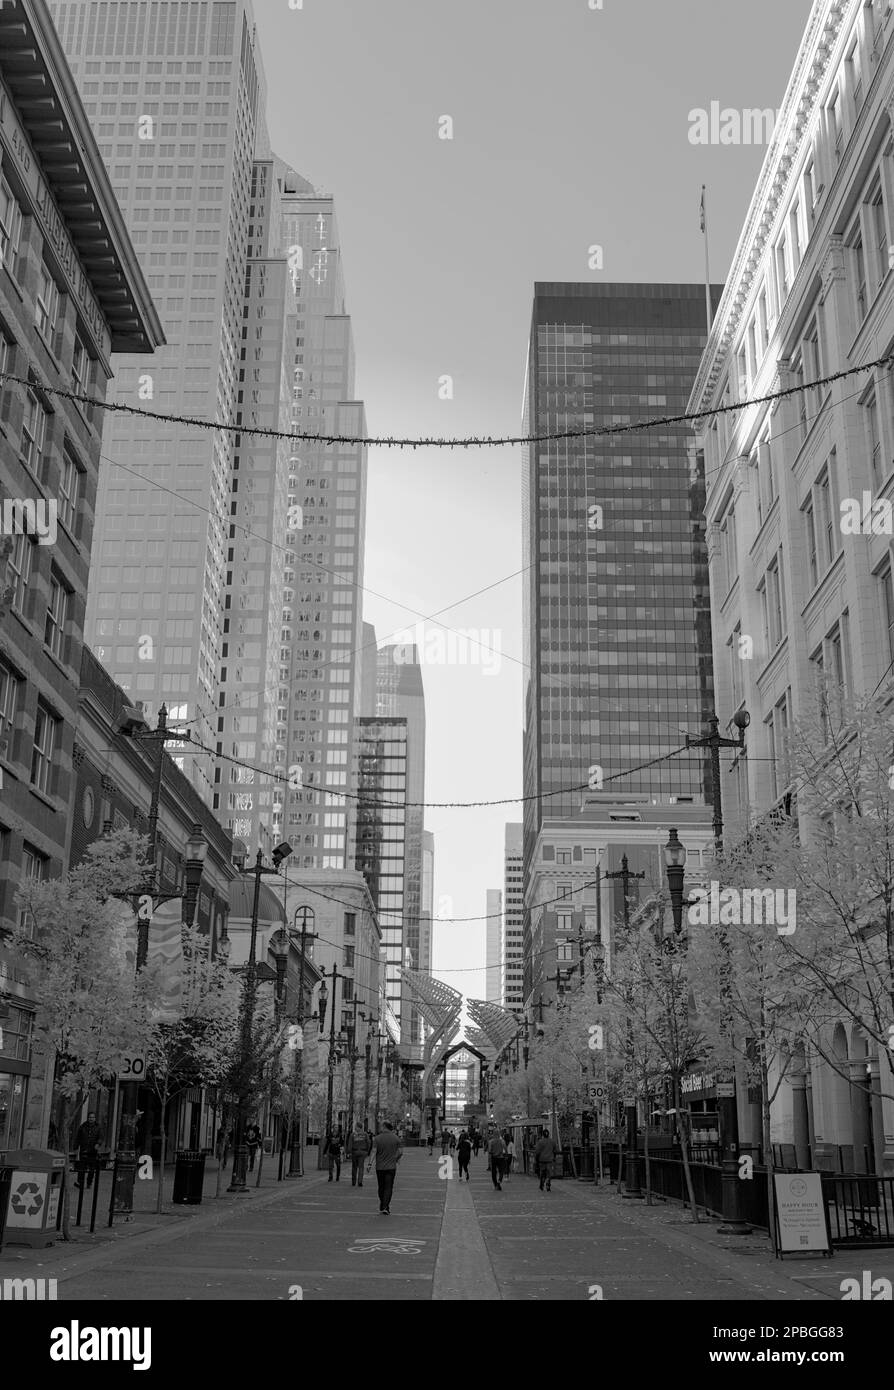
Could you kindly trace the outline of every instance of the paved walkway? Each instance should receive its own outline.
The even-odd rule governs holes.
[[[207,1197],[201,1207],[179,1207],[159,1219],[140,1212],[133,1223],[37,1252],[7,1245],[0,1255],[0,1276],[57,1278],[59,1300],[287,1300],[294,1299],[425,1301],[581,1300],[838,1301],[842,1279],[869,1272],[894,1280],[894,1250],[774,1261],[765,1237],[720,1237],[713,1221],[694,1226],[683,1208],[623,1200],[612,1187],[555,1179],[550,1193],[541,1193],[535,1180],[516,1174],[498,1191],[491,1185],[483,1154],[471,1162],[471,1182],[440,1179],[440,1155],[410,1148],[400,1165],[390,1216],[379,1215],[374,1175],[353,1189],[345,1167],[339,1184],[314,1169],[301,1178],[276,1184],[276,1164],[269,1165],[261,1185],[242,1196]]]

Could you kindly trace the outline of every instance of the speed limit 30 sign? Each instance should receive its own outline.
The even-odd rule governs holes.
[[[121,1056],[118,1072],[119,1080],[144,1080],[146,1076],[146,1057],[142,1054],[130,1054]]]

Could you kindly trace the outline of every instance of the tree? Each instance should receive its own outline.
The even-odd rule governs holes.
[[[191,1087],[218,1085],[229,1062],[236,1040],[238,1012],[238,984],[222,959],[211,959],[209,938],[196,929],[184,927],[180,1017],[172,1022],[156,1022],[151,1025],[147,1049],[147,1083],[154,1091],[160,1106],[161,1143],[156,1209],[159,1214],[163,1208],[167,1136],[166,1127],[168,1106],[175,1097]]]
[[[606,1001],[613,1001],[612,1034],[620,1051],[626,1047],[628,1016],[632,1024],[632,1071],[638,1071],[648,1088],[649,1079],[663,1073],[670,1078],[685,1181],[693,1222],[699,1221],[689,1162],[688,1114],[682,1106],[682,1077],[694,1060],[704,1055],[704,1035],[692,1012],[691,968],[685,942],[663,934],[665,899],[660,893],[644,904],[618,942],[611,970],[605,974]]]
[[[837,689],[819,688],[817,709],[793,725],[783,756],[784,775],[797,794],[730,842],[715,869],[723,884],[718,924],[698,927],[693,933],[703,975],[699,991],[711,1052],[722,1061],[739,1054],[749,1079],[760,1084],[771,1232],[775,1230],[771,1107],[802,1044],[852,1085],[867,1091],[830,1047],[831,1028],[844,1016],[881,1055],[881,1094],[894,1098],[894,1052],[891,1047],[894,1000],[894,708],[871,698],[847,703]],[[724,1010],[732,1016],[732,1029],[724,1023]]]
[[[71,1148],[71,1125],[89,1092],[120,1070],[122,1055],[144,1051],[151,1031],[150,1011],[159,991],[158,971],[152,967],[135,972],[135,915],[125,900],[137,890],[144,876],[144,840],[127,830],[113,832],[91,845],[80,865],[60,877],[45,881],[24,880],[17,892],[17,903],[26,910],[23,927],[13,932],[12,945],[31,966],[29,983],[35,1004],[34,1036],[44,1052],[55,1059],[61,1105],[59,1142],[66,1157],[62,1225],[63,1239],[70,1240],[68,1155]]]
[[[527,1109],[529,1088],[524,1071],[520,1069],[500,1076],[491,1093],[491,1104],[496,1122],[501,1126],[515,1116],[522,1115],[528,1117]]]

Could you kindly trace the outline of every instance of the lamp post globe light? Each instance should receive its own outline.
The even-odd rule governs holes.
[[[185,867],[184,871],[186,890],[183,899],[183,907],[182,920],[187,927],[193,927],[199,890],[208,846],[201,823],[195,823],[187,843]]]
[[[257,973],[256,954],[261,880],[264,875],[278,874],[280,865],[292,852],[291,844],[284,840],[271,852],[272,868],[265,867],[263,850],[258,849],[254,868],[250,871],[254,878],[254,888],[248,960],[244,969],[242,997],[240,1003],[240,1039],[237,1078],[238,1103],[233,1166],[228,1193],[244,1193],[248,1191],[246,1180],[248,1157],[248,1149],[244,1136],[248,1120],[248,1112],[254,1087],[253,1031],[257,988]]]

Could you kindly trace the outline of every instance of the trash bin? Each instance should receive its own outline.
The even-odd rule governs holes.
[[[24,1149],[6,1152],[4,1163],[10,1179],[5,1189],[9,1197],[4,1204],[5,1220],[4,1243],[40,1248],[54,1244],[56,1237],[56,1224],[66,1157],[60,1153],[35,1149]]]
[[[205,1164],[205,1153],[200,1150],[181,1150],[176,1153],[173,1192],[172,1200],[174,1204],[198,1205],[202,1202]]]
[[[578,1166],[578,1180],[592,1182],[594,1177],[594,1152],[592,1148],[575,1149],[575,1160]]]

